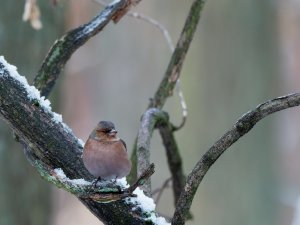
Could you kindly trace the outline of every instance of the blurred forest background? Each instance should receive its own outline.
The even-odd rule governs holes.
[[[215,140],[234,124],[237,118],[260,103],[272,98],[300,90],[299,60],[300,48],[300,1],[252,0],[209,0],[205,5],[200,23],[184,64],[181,77],[182,87],[188,106],[189,114],[186,126],[175,134],[183,158],[185,173],[189,173],[201,156]],[[142,21],[125,16],[117,25],[111,24],[74,54],[68,63],[50,98],[55,111],[62,114],[65,122],[71,127],[76,135],[85,141],[97,122],[104,119],[114,121],[121,137],[125,140],[130,152],[139,127],[140,118],[166,70],[171,54],[162,34],[154,27]],[[300,109],[295,108],[273,115],[263,120],[248,134],[226,152],[209,171],[199,188],[192,207],[194,220],[187,223],[193,225],[208,225],[212,224],[229,225],[268,225],[300,225],[300,153],[299,149]],[[26,159],[19,144],[15,142],[7,125],[0,120],[0,225],[63,225],[100,224],[97,219],[74,197],[44,181]],[[0,3],[0,55],[4,55],[8,62],[17,66],[20,74],[25,75],[31,83],[51,45],[67,31],[86,22],[97,14],[103,8],[93,0],[87,1],[76,0],[62,1],[54,8],[49,1],[38,1],[41,11],[43,29],[36,31],[27,23],[21,22],[25,1],[7,0]],[[161,22],[170,32],[172,40],[176,43],[192,1],[168,0],[144,1],[133,10],[150,16]],[[152,160],[156,165],[156,172],[152,178],[154,189],[160,186],[170,176],[159,135],[155,132],[151,145]],[[178,98],[175,93],[165,107],[175,124],[180,124],[181,110]],[[158,204],[158,209],[163,215],[171,216],[173,212],[173,202],[171,190],[167,190]]]

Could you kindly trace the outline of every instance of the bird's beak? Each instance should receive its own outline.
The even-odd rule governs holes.
[[[110,137],[111,136],[113,136],[117,134],[117,130],[113,129],[109,132]]]

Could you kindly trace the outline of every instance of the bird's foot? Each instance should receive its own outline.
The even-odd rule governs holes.
[[[121,193],[122,193],[122,191],[121,187],[117,185],[118,192]],[[116,185],[117,177],[116,175],[115,180],[114,178],[112,183],[115,185]]]
[[[95,188],[97,188],[97,183],[102,180],[101,177],[99,177],[92,182],[92,186]]]
[[[113,180],[113,184],[117,184],[116,183],[118,177],[116,176]]]

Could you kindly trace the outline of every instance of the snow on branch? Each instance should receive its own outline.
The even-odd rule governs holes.
[[[17,71],[17,68],[13,65],[9,64],[4,58],[3,56],[0,56],[0,62],[4,67],[1,72],[0,75],[4,76],[9,74],[9,75],[22,85],[25,89],[26,90],[27,96],[33,103],[35,105],[39,107],[52,116],[52,121],[56,123],[60,123],[65,129],[68,132],[72,133],[72,131],[64,122],[63,124],[62,115],[56,113],[52,111],[51,105],[50,101],[43,96],[40,95],[40,93],[35,86],[30,86],[27,81],[25,77],[20,75]],[[78,140],[78,142],[82,144],[82,140]]]
[[[118,181],[117,184],[101,184],[99,188],[107,193],[99,193],[98,189],[90,191],[92,186],[89,183],[93,178],[84,167],[81,156],[82,154],[82,141],[78,140],[61,120],[57,119],[57,115],[51,111],[50,102],[41,96],[35,87],[29,85],[25,78],[19,75],[16,68],[5,61],[4,57],[0,57],[0,115],[16,133],[21,141],[25,146],[26,155],[28,159],[44,178],[76,195],[101,221],[110,221],[111,223],[123,225],[130,221],[130,224],[168,224],[164,218],[157,216],[155,209],[155,205],[152,199],[147,197],[138,187],[144,183],[147,177],[142,176],[134,187],[130,186],[120,193],[117,186],[126,187],[125,181]],[[155,171],[150,169],[149,176]]]

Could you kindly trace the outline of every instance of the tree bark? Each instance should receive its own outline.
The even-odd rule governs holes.
[[[19,80],[12,76],[11,71],[6,68],[10,65],[6,65],[0,61],[0,115],[5,120],[21,140],[21,142],[29,146],[24,149],[28,159],[34,165],[47,165],[50,169],[61,168],[69,179],[83,178],[87,180],[93,179],[84,166],[81,158],[82,150],[82,144],[64,124],[56,120],[54,114],[43,106],[41,99],[30,97],[30,92]],[[92,200],[86,199],[80,199],[96,217],[106,224],[144,224],[149,223],[150,219],[151,213],[146,211],[139,207],[138,203],[127,203],[123,200],[106,203],[98,203]],[[49,174],[43,174],[44,179],[52,175]]]

